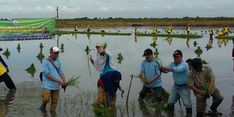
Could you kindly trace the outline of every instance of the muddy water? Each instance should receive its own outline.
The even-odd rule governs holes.
[[[6,41],[1,41],[0,46],[5,50],[1,52],[1,56],[6,60],[10,69],[9,73],[13,80],[16,84],[17,88],[17,92],[9,92],[5,87],[4,83],[0,83],[0,115],[4,115],[7,117],[17,116],[18,117],[47,116],[72,117],[95,116],[91,103],[94,99],[97,91],[96,84],[98,74],[88,61],[88,57],[85,51],[86,46],[90,46],[91,50],[90,54],[94,54],[95,44],[100,41],[107,43],[107,49],[112,53],[114,65],[121,71],[123,77],[121,83],[121,85],[127,93],[131,74],[137,75],[140,70],[140,64],[143,59],[142,55],[144,50],[148,48],[155,50],[153,46],[155,43],[158,50],[158,57],[162,60],[162,64],[166,65],[173,60],[172,55],[173,51],[180,48],[184,54],[184,59],[197,57],[198,55],[194,52],[199,45],[203,52],[199,55],[203,59],[206,60],[213,69],[216,77],[216,83],[221,92],[224,97],[224,101],[220,106],[218,110],[223,112],[224,116],[230,116],[233,112],[233,107],[234,69],[234,61],[231,55],[234,41],[230,40],[218,40],[214,38],[212,44],[209,35],[206,31],[207,27],[201,27],[192,30],[193,33],[201,34],[204,36],[199,39],[187,39],[159,37],[144,37],[124,36],[112,36],[90,35],[61,35],[58,42],[57,38],[50,40]],[[61,90],[59,104],[57,109],[57,113],[41,113],[38,109],[41,102],[41,93],[40,82],[38,76],[42,66],[41,61],[44,57],[37,57],[43,55],[48,58],[50,46],[55,46],[58,44],[59,46],[64,45],[64,51],[59,57],[64,67],[67,80],[72,77],[81,75],[79,86],[79,88],[71,87],[67,89],[65,93]],[[126,94],[122,99],[120,96],[120,92],[117,92],[118,98],[116,112],[111,113],[111,116],[135,116],[139,117],[144,116],[167,116],[167,113],[157,110],[147,103],[144,105],[138,105],[137,98],[142,87],[141,81],[134,77],[129,99],[129,105],[128,112],[125,105],[126,99]],[[163,74],[163,86],[169,93],[173,83],[172,74]],[[185,109],[176,104],[175,116],[185,115]],[[119,31],[128,32],[132,32],[133,28],[119,28],[115,29],[106,29],[106,30],[115,32]],[[33,63],[36,69],[35,73],[29,73],[25,70]],[[119,53],[122,53],[123,59],[120,64],[116,58]],[[176,28],[175,33],[184,33],[181,26]],[[9,57],[2,54],[7,48],[10,52]],[[140,31],[152,31],[147,27],[139,28]],[[192,95],[192,102],[194,107],[193,112],[195,112],[195,102],[194,95]],[[211,99],[208,99],[207,110],[211,104]],[[208,49],[206,47],[209,41],[212,48]],[[22,49],[17,50],[18,43]],[[40,43],[42,43],[44,47],[40,49]],[[163,32],[163,28],[158,30]]]

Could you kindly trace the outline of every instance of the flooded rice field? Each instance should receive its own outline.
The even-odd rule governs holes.
[[[127,90],[128,90],[131,77],[129,75],[138,75],[140,71],[140,65],[142,60],[144,60],[143,53],[146,48],[150,48],[156,52],[164,65],[166,65],[173,61],[172,53],[177,49],[181,49],[184,55],[183,59],[185,60],[189,58],[201,57],[203,59],[211,66],[216,77],[216,84],[221,93],[224,97],[224,100],[221,104],[218,110],[222,112],[224,116],[234,116],[232,107],[234,103],[234,60],[232,57],[232,50],[234,46],[234,40],[216,39],[210,39],[207,27],[192,28],[192,33],[196,33],[203,36],[201,39],[188,39],[161,37],[127,36],[88,35],[84,34],[68,35],[61,35],[50,40],[4,41],[0,41],[0,47],[3,48],[1,55],[8,65],[10,70],[9,74],[15,83],[17,88],[17,92],[9,92],[4,83],[0,83],[0,116],[11,117],[41,117],[45,116],[58,117],[81,117],[106,116],[101,114],[103,110],[94,110],[91,105],[95,99],[97,92],[96,84],[98,79],[99,73],[97,72],[89,61],[89,56],[87,55],[85,50],[87,46],[91,49],[90,54],[94,54],[96,42],[105,42],[107,45],[107,49],[111,52],[113,64],[119,69],[122,74],[121,86],[125,91],[124,98],[120,96],[121,92],[117,91],[117,108],[112,112],[108,113],[108,116],[127,117],[135,117],[168,116],[166,112],[158,110],[152,106],[152,104],[146,102],[145,105],[139,105],[137,100],[142,86],[140,79],[136,78],[133,79],[129,99],[128,107],[126,107]],[[66,79],[69,79],[75,76],[80,76],[78,87],[68,87],[66,91],[60,90],[60,98],[56,113],[43,113],[38,109],[41,103],[41,86],[39,76],[42,66],[42,60],[48,57],[50,47],[58,45],[62,49],[62,53],[60,53],[59,57],[65,70]],[[172,73],[162,75],[163,86],[169,93],[173,85]],[[132,28],[113,28],[109,29],[105,29],[106,31],[119,32],[128,32],[132,33],[135,30]],[[179,117],[186,114],[184,106],[181,109],[177,102],[174,116]],[[152,28],[146,27],[142,27],[137,30],[144,32],[150,32]],[[192,95],[193,113],[196,113],[195,107],[196,101],[194,95]],[[184,33],[183,28],[181,27],[176,27],[175,33]],[[36,68],[32,71],[26,69],[32,65]],[[207,110],[211,104],[212,99],[208,99]],[[121,54],[123,58],[121,60],[117,59],[119,54]],[[163,32],[163,28],[158,30]],[[64,30],[73,30],[71,29],[61,29]],[[8,50],[7,54],[3,52]],[[50,110],[48,106],[46,110]]]

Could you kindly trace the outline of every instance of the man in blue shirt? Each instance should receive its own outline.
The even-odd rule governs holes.
[[[172,62],[167,66],[169,67],[161,67],[161,71],[162,69],[165,73],[170,72],[174,73],[173,74],[174,85],[173,85],[170,96],[168,102],[168,109],[172,111],[174,111],[174,105],[181,97],[184,106],[185,106],[187,114],[187,116],[191,116],[192,111],[192,107],[190,95],[191,95],[190,89],[187,84],[188,84],[188,80],[189,68],[188,64],[184,61],[183,60],[183,55],[181,51],[182,50],[177,50],[173,52],[174,62]]]
[[[51,102],[50,111],[54,112],[56,109],[58,101],[59,95],[59,90],[61,85],[62,87],[66,86],[66,82],[64,74],[64,70],[60,62],[57,58],[58,58],[58,53],[59,55],[60,49],[57,47],[52,47],[50,50],[50,56],[46,59],[43,62],[43,68],[42,73],[43,71],[42,80],[42,85],[43,89],[42,94],[42,104],[40,108],[42,111],[46,111],[46,106],[49,101],[49,100],[51,96]]]
[[[153,53],[153,51],[149,48],[144,51],[143,57],[145,57],[145,60],[142,61],[141,66],[141,70],[140,77],[141,79],[144,83],[144,85],[140,93],[138,100],[140,102],[142,102],[147,93],[148,93],[152,90],[155,96],[158,101],[162,101],[162,84],[160,70],[159,71],[160,66],[159,65],[154,58]]]

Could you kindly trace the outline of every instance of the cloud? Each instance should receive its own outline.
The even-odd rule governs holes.
[[[59,11],[60,17],[66,18],[89,17],[170,17],[199,16],[233,16],[232,4],[234,4],[234,0],[227,0],[223,1],[217,0],[195,0],[197,1],[189,0],[78,0],[80,1],[74,0],[43,0],[43,2],[40,0],[0,0],[0,17],[6,16],[15,17],[29,17],[33,16],[40,17],[56,15],[56,7],[59,6]]]

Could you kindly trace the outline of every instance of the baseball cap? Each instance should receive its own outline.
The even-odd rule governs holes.
[[[153,53],[153,51],[149,48],[148,48],[144,51],[143,56],[143,57],[148,55],[152,55]]]
[[[58,47],[54,46],[55,47],[51,47],[50,52],[55,52],[53,53],[60,52],[60,49]]]
[[[175,50],[173,54],[173,56],[178,55],[184,56],[183,55],[181,50]]]
[[[103,47],[103,44],[101,42],[97,42],[96,45],[96,47]]]

